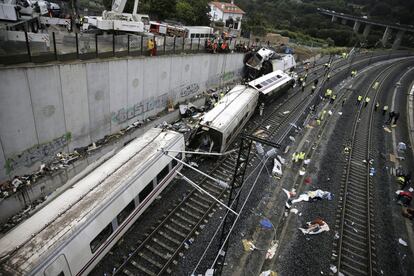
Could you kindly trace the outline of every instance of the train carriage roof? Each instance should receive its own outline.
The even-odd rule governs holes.
[[[25,221],[16,227],[0,239],[0,260],[8,259],[7,266],[26,271],[33,269],[32,264],[39,258],[43,258],[48,250],[57,247],[62,237],[74,232],[82,224],[94,215],[93,209],[101,207],[110,200],[111,196],[121,191],[126,180],[141,171],[146,170],[161,148],[168,148],[177,141],[182,138],[182,134],[171,131],[164,131],[160,129],[153,128],[140,137],[131,142],[112,157],[97,168]]]
[[[261,93],[265,95],[273,91],[279,87],[293,80],[289,75],[280,70],[275,70],[277,71],[272,72],[254,80],[250,82],[249,83],[250,86],[256,89]]]
[[[201,120],[200,125],[204,125],[217,130],[223,132],[236,115],[240,113],[251,101],[255,101],[258,97],[258,93],[256,90],[244,85],[237,85],[230,91],[219,101],[218,105],[204,115]]]

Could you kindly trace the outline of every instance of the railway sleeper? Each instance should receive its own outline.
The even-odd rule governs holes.
[[[351,205],[346,207],[346,211],[353,214],[355,216],[360,217],[360,219],[365,220],[366,220],[366,215],[365,211],[360,209],[356,208],[356,206],[351,206]]]
[[[207,210],[203,210],[199,208],[188,202],[185,202],[185,205],[191,209],[200,213],[200,214],[204,214],[206,211]]]
[[[181,241],[179,241],[176,239],[172,237],[165,232],[164,231],[160,231],[159,234],[166,239],[177,245],[180,245],[181,243]]]
[[[165,227],[166,228],[177,235],[182,237],[185,238],[186,238],[187,235],[181,232],[170,225],[168,224],[166,224]]]
[[[132,261],[131,259],[130,264],[133,266],[137,269],[143,272],[148,275],[154,276],[158,275],[157,274],[151,271],[145,267],[144,267],[133,260]]]
[[[210,206],[211,205],[205,204],[199,201],[192,197],[189,199],[189,200],[193,202],[198,205],[199,205],[204,208],[208,209]]]
[[[201,185],[200,186],[204,189],[211,194],[215,196],[218,196],[219,195],[221,191],[219,187],[213,184],[209,184],[205,182]]]
[[[365,251],[366,246],[367,245],[359,243],[358,241],[356,244],[354,240],[343,239],[342,241],[343,245],[342,244],[343,248],[349,247],[353,249],[353,250],[360,251]],[[365,246],[361,246],[364,245],[365,245]]]
[[[124,268],[122,271],[125,275],[130,276],[134,276],[136,275],[128,270],[129,269]]]
[[[353,256],[353,259],[356,260],[359,258],[362,264],[363,263],[367,261],[367,251],[362,249],[358,249],[358,251],[355,251],[355,247],[349,248],[351,247],[346,246],[341,248],[344,255],[344,252],[347,252],[347,255]]]
[[[345,266],[345,268],[343,267],[339,270],[346,275],[368,275],[368,269],[365,264],[365,269],[363,268],[355,267],[355,262],[353,259],[346,256],[342,256],[341,261],[342,259],[342,266]]]
[[[200,220],[202,217],[203,216],[199,216],[192,213],[188,211],[188,210],[181,207],[180,210],[184,213],[193,218],[197,220],[197,221],[190,219],[179,213],[174,214],[181,219],[187,222],[191,225],[195,225],[199,219]]]
[[[161,252],[157,249],[149,245],[145,245],[145,248],[154,254],[161,258],[165,260],[169,260],[170,259],[172,255],[169,253],[164,254],[164,253]]]
[[[351,241],[349,242],[353,242],[357,244],[362,248],[365,248],[366,246],[366,237],[364,236],[358,235],[358,233],[355,233],[353,229],[347,229],[349,230],[345,230],[345,234],[343,235],[343,239],[347,239]]]
[[[153,238],[152,241],[156,244],[162,248],[163,248],[172,253],[176,250],[175,249],[166,244],[159,239],[155,238]]]
[[[146,254],[142,252],[141,251],[138,255],[147,262],[149,263],[158,269],[160,269],[164,266],[162,264],[155,260],[151,256]],[[153,254],[152,252],[149,253]],[[156,254],[153,255],[157,256]]]
[[[366,218],[365,220],[360,218],[356,216],[352,216],[347,212],[345,214],[345,220],[351,221],[355,223],[354,224],[353,226],[355,225],[359,225],[367,223],[366,222]],[[346,210],[348,211],[350,210]],[[364,228],[366,228],[365,226]]]
[[[207,204],[211,204],[215,201],[213,200],[209,197],[203,195],[203,193],[199,192],[195,192],[193,195],[198,198],[198,199],[207,203]]]
[[[191,231],[191,228],[188,226],[183,224],[177,220],[173,218],[171,218],[170,221],[174,224],[188,231]]]

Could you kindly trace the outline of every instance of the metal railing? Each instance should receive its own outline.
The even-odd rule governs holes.
[[[148,41],[151,37],[131,34],[124,34],[120,35],[108,34],[66,33],[57,32],[43,33],[35,33],[11,31],[0,32],[0,64],[8,65],[31,62],[32,63],[41,63],[55,61],[84,60],[99,58],[130,56],[151,56],[150,51],[147,46]],[[208,38],[188,38],[159,36],[155,36],[156,48],[155,55],[162,55],[186,53],[199,53],[212,52],[206,48]],[[251,46],[259,46],[263,44],[241,38],[228,40],[229,49],[225,51],[218,49],[217,52],[223,52],[242,51],[240,45]]]

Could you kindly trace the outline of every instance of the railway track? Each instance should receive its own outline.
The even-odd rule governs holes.
[[[182,251],[190,245],[216,210],[217,203],[194,188],[182,201],[175,205],[171,210],[146,237],[144,240],[134,247],[132,251],[122,264],[116,268],[112,275],[161,275],[172,272],[172,266],[178,263],[176,259],[182,255]],[[303,114],[306,110],[313,97],[309,97],[304,93],[299,97],[290,96],[288,100],[278,108],[273,111],[253,128],[254,132],[260,129],[266,134],[268,138],[279,136],[278,143],[284,139],[292,128],[290,122],[296,122]],[[218,163],[209,174],[216,178],[229,183],[234,172],[237,156],[235,152],[222,159]],[[229,191],[218,186],[211,180],[207,178],[203,178],[198,184],[218,199],[225,199]]]
[[[339,222],[339,238],[336,244],[333,254],[336,258],[338,271],[344,275],[375,275],[377,272],[377,268],[375,248],[374,211],[371,206],[373,206],[373,180],[370,174],[371,166],[371,161],[374,157],[372,142],[372,138],[374,115],[374,107],[380,88],[373,89],[374,83],[382,83],[392,71],[392,67],[396,64],[391,64],[381,71],[365,92],[364,100],[367,96],[371,98],[371,104],[367,107],[360,106],[354,120],[351,135],[351,142],[347,147],[349,151],[345,166],[341,188],[341,196],[337,216],[337,225]]]

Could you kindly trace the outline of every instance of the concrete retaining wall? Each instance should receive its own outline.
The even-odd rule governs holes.
[[[0,181],[15,175],[19,175],[31,172],[39,167],[41,161],[53,156],[56,152],[64,150],[70,151],[77,147],[85,146],[101,138],[107,134],[115,132],[135,121],[152,116],[165,109],[168,99],[172,99],[175,103],[183,101],[213,87],[222,85],[241,77],[243,54],[212,55],[208,54],[116,59],[103,61],[92,61],[73,64],[64,64],[0,69]]]

